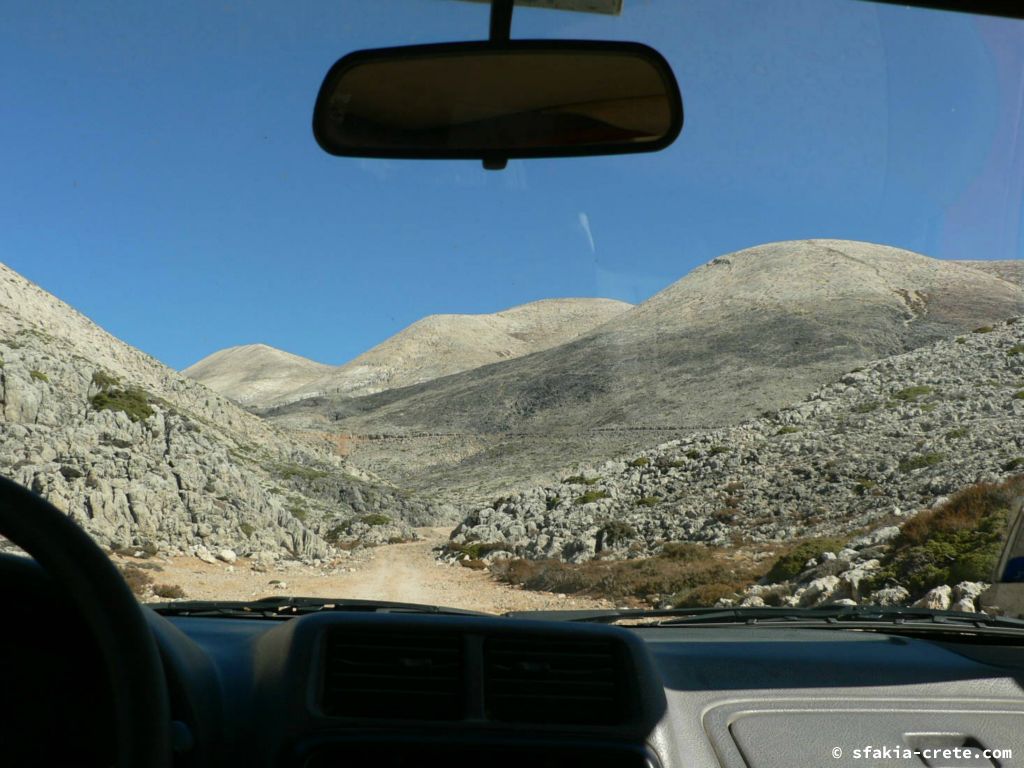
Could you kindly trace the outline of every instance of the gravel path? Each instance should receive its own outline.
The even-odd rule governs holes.
[[[159,558],[142,561],[120,558],[114,559],[144,566],[159,566],[152,573],[155,583],[180,585],[190,599],[245,600],[277,595],[370,599],[430,604],[499,613],[516,610],[607,608],[613,607],[609,601],[523,590],[494,581],[487,572],[440,564],[431,551],[447,539],[449,528],[419,528],[420,542],[384,546],[356,553],[349,558],[321,567],[285,563],[265,572],[255,572],[243,557],[232,566],[208,564],[191,557]]]

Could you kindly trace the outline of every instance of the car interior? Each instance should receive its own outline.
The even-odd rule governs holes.
[[[0,554],[0,580],[7,598],[1,625],[0,763],[12,766],[398,766],[429,765],[785,768],[820,765],[1011,766],[1024,758],[1024,621],[998,616],[940,616],[907,608],[802,609],[780,616],[767,609],[568,610],[497,615],[438,606],[346,599],[277,598],[212,606],[188,602],[141,605],[109,558],[75,522],[34,492],[0,478],[0,534],[30,556]],[[313,136],[328,163],[347,157],[461,160],[476,173],[499,171],[511,160],[654,152],[686,139],[683,106],[686,96],[663,57],[643,41],[517,40],[511,34],[512,0],[493,0],[489,40],[346,52],[328,72],[313,106]],[[1022,18],[1019,6],[951,1],[911,4],[942,13],[983,13]],[[469,92],[498,94],[482,107],[456,108]],[[599,89],[576,73],[603,69]]]

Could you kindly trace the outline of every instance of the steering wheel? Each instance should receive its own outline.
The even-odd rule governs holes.
[[[165,768],[170,765],[169,708],[165,677],[156,645],[138,602],[110,560],[79,526],[44,499],[8,479],[0,477],[0,533],[34,558],[52,580],[55,587],[75,605],[92,634],[103,658],[113,700],[116,723],[116,765],[126,768],[150,767]]]

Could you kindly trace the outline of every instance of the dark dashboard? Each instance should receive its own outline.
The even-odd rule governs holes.
[[[966,748],[997,750],[1001,757],[988,764],[1010,766],[1024,739],[1024,655],[1019,647],[929,640],[871,632],[755,627],[625,628],[522,619],[372,614],[317,614],[290,620],[191,618],[151,619],[172,684],[178,729],[192,735],[177,760],[179,765],[201,765],[230,758],[236,764],[276,766],[407,765],[437,764],[647,766],[769,766],[866,764],[854,751],[868,744],[905,745],[909,750]],[[939,765],[922,758],[915,764]]]

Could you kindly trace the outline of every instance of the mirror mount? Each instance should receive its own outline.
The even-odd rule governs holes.
[[[515,0],[491,0],[489,28],[489,41],[493,43],[507,43],[511,38],[511,26]],[[495,156],[490,158],[483,158],[482,167],[486,170],[498,171],[503,170],[507,167],[508,161],[506,157]]]
[[[514,0],[491,0],[489,34],[489,41],[494,42],[506,42],[510,41],[512,16],[514,8]]]

